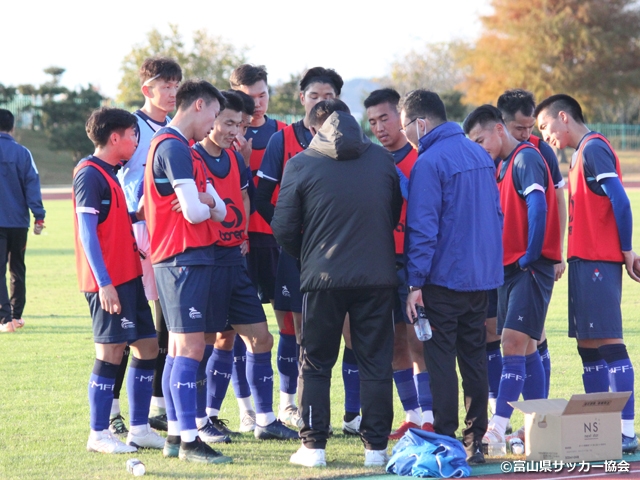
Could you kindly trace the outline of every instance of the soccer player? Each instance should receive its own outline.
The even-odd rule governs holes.
[[[89,383],[89,395],[91,431],[87,444],[87,450],[105,453],[134,453],[138,447],[162,449],[166,440],[150,429],[148,417],[153,375],[158,349],[151,311],[144,293],[139,254],[123,192],[115,176],[114,168],[121,160],[130,158],[137,146],[136,129],[136,117],[121,109],[103,108],[92,113],[86,125],[87,134],[95,146],[94,154],[82,160],[74,170],[73,191],[77,271],[80,289],[85,295],[91,311],[96,357]],[[128,434],[126,445],[112,435],[108,428],[116,374],[122,359],[122,353],[128,342],[131,347],[133,358],[127,379],[131,419],[131,428]]]
[[[145,59],[139,70],[142,94],[146,97],[144,105],[133,114],[137,117],[138,133],[138,146],[134,154],[118,172],[117,176],[124,191],[128,210],[133,216],[138,209],[143,191],[143,176],[151,139],[156,132],[167,125],[170,120],[169,115],[175,108],[177,90],[182,77],[181,67],[172,59],[164,57],[153,57]],[[133,230],[140,253],[143,271],[143,283],[147,299],[152,302],[159,348],[154,376],[149,423],[155,429],[166,431],[167,425],[165,404],[162,392],[162,376],[168,347],[168,332],[158,296],[149,248],[149,240],[146,222],[140,221],[133,224]],[[115,399],[110,420],[112,429],[121,431],[124,427]]]
[[[407,289],[404,255],[404,237],[406,218],[406,203],[408,184],[403,187],[403,205],[400,220],[394,232],[398,286],[394,310],[395,334],[393,368],[396,387],[405,412],[405,419],[397,430],[391,432],[389,439],[399,440],[409,428],[421,428],[428,431],[433,431],[432,397],[424,358],[423,343],[419,341],[403,307],[406,303]],[[417,152],[411,145],[402,131],[398,106],[400,99],[399,93],[390,88],[373,91],[364,102],[370,127],[375,136],[394,158],[402,186],[409,177],[412,168],[417,158]]]
[[[203,360],[206,344],[214,344],[215,332],[223,330],[224,325],[215,324],[210,296],[212,275],[215,259],[213,243],[217,227],[215,223],[223,220],[226,215],[226,205],[207,181],[203,160],[189,146],[189,140],[201,141],[212,128],[216,117],[224,106],[224,98],[216,88],[206,81],[187,81],[182,84],[176,94],[176,114],[167,127],[161,128],[152,139],[144,176],[144,210],[149,232],[151,256],[159,295],[169,332],[169,348],[162,380],[168,421],[168,436],[163,453],[165,457],[178,457],[182,460],[201,463],[227,463],[232,459],[212,449],[199,436],[196,421],[198,371],[203,372],[206,364]]]
[[[555,278],[554,264],[561,262],[560,237],[557,202],[550,171],[539,151],[528,142],[519,142],[508,132],[499,109],[490,105],[483,105],[472,112],[464,122],[464,129],[470,139],[483,147],[495,162],[498,158],[497,177],[501,205],[504,216],[503,241],[504,284],[498,288],[498,333],[502,334],[503,364],[495,411],[483,440],[484,444],[505,443],[505,431],[513,409],[508,403],[517,400],[522,392],[524,400],[545,398],[545,375],[537,345],[542,333]]]
[[[556,155],[548,143],[531,133],[536,121],[533,115],[535,107],[535,101],[532,93],[521,89],[506,90],[498,99],[497,107],[502,113],[507,129],[516,140],[530,142],[539,150],[550,170],[554,184],[558,207],[558,214],[560,225],[560,244],[563,249],[567,218],[566,203],[564,193],[565,182],[560,172]],[[545,398],[548,398],[550,385],[551,363],[546,335],[544,331],[538,345],[538,349],[542,358],[546,379]],[[566,263],[563,257],[561,262],[554,265],[555,277],[556,282],[560,279],[566,268]],[[492,364],[498,364],[495,360],[489,363],[490,370]],[[498,354],[500,352],[498,343]]]
[[[546,141],[560,149],[567,147],[576,148],[569,174],[569,203],[570,207],[568,244],[569,282],[569,336],[576,338],[578,349],[584,367],[583,380],[585,392],[630,391],[631,395],[622,412],[622,447],[624,453],[633,453],[639,445],[634,429],[634,372],[623,338],[622,317],[620,307],[623,264],[630,278],[639,282],[640,262],[632,247],[632,215],[628,198],[621,182],[620,162],[610,143],[604,136],[589,129],[586,125],[580,104],[569,95],[559,94],[547,98],[536,107],[535,114],[539,129]]]
[[[254,100],[254,110],[245,138],[252,151],[249,159],[254,185],[258,184],[257,174],[268,143],[272,135],[284,128],[287,124],[270,118],[266,114],[268,109],[269,99],[268,75],[265,67],[243,64],[235,69],[230,76],[230,87],[248,95]],[[260,296],[262,303],[270,303],[274,306],[276,276],[279,254],[279,248],[272,234],[271,228],[253,207],[249,222],[248,238],[250,247],[246,259],[250,277]],[[277,354],[277,364],[280,380],[280,417],[286,424],[300,427],[300,419],[295,402],[298,374],[295,332],[291,313],[274,309],[280,335]],[[241,421],[240,431],[252,431],[255,427],[255,412],[252,407],[248,389],[241,379],[236,382],[236,375],[246,369],[242,364],[246,361],[244,342],[237,340],[234,349],[234,390],[239,404]],[[249,194],[253,193],[250,187]],[[240,146],[244,148],[240,140]]]
[[[243,100],[237,93],[223,93],[225,100],[225,108],[216,119],[213,129],[208,136],[194,147],[206,163],[208,178],[227,206],[227,215],[224,221],[216,225],[213,274],[211,298],[217,323],[226,324],[238,333],[247,346],[247,377],[256,405],[256,425],[254,434],[257,439],[298,439],[298,434],[277,420],[272,410],[273,396],[273,372],[271,364],[271,349],[273,345],[273,337],[269,332],[263,308],[248,275],[244,260],[247,249],[246,236],[247,220],[249,216],[249,200],[246,188],[249,181],[242,156],[231,149],[242,127]],[[231,342],[217,343],[207,367],[209,388],[208,414],[216,418],[227,390],[233,359],[233,342],[231,336]]]

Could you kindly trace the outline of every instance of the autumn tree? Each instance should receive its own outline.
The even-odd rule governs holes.
[[[481,18],[483,29],[478,41],[464,53],[461,64],[469,68],[463,84],[467,102],[475,104],[494,103],[503,91],[510,88],[524,88],[533,92],[538,100],[551,94],[563,92],[575,96],[585,105],[587,113],[612,112],[611,105],[626,105],[628,100],[640,87],[637,80],[640,73],[640,8],[635,0],[492,0],[493,14]]]
[[[303,74],[295,75],[291,73],[289,80],[275,85],[271,90],[269,104],[269,112],[273,114],[288,115],[304,115],[305,111],[303,106],[300,101],[299,96],[299,80]]]
[[[144,103],[144,98],[140,90],[140,84],[138,74],[139,67],[146,58],[159,55],[174,58],[181,66],[184,79],[196,78],[202,78],[222,89],[229,88],[228,78],[232,70],[237,66],[245,62],[245,55],[231,44],[226,42],[220,37],[210,36],[206,30],[199,30],[193,33],[192,45],[187,45],[178,30],[178,26],[169,24],[170,33],[165,35],[155,28],[149,32],[145,43],[134,46],[132,50],[123,60],[121,68],[123,75],[119,85],[118,101],[123,103],[130,107],[139,106]]]

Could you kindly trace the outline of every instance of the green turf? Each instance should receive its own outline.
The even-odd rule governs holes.
[[[88,307],[77,287],[74,265],[71,201],[49,201],[44,204],[47,211],[47,227],[41,237],[30,235],[27,252],[28,298],[25,313],[26,327],[14,334],[0,335],[0,479],[85,479],[109,479],[130,478],[125,469],[126,459],[136,456],[146,464],[148,478],[233,478],[245,479],[334,478],[383,473],[381,469],[362,468],[363,448],[359,439],[341,435],[340,428],[344,394],[339,367],[334,370],[335,380],[332,392],[332,423],[337,431],[327,447],[328,466],[324,470],[290,466],[287,459],[298,447],[297,442],[277,443],[259,443],[248,435],[221,450],[234,458],[234,465],[208,466],[186,464],[177,460],[164,460],[158,452],[113,456],[85,452],[88,430],[87,383],[94,356]],[[581,368],[574,341],[566,337],[567,286],[565,276],[556,286],[547,321],[547,332],[553,367],[551,396],[568,398],[572,393],[582,393]],[[640,329],[637,322],[640,299],[638,287],[625,277],[623,300],[626,341],[634,364],[640,365]],[[238,428],[237,404],[231,392],[222,409],[221,418],[229,418],[231,428]],[[640,191],[629,191],[635,212],[640,210]],[[402,409],[396,397],[394,426],[402,419]],[[272,334],[278,335],[273,316],[268,311]],[[522,423],[522,415],[517,413],[513,417],[514,428]],[[122,403],[124,416],[128,418],[125,392]],[[636,223],[635,238],[640,238],[640,227]],[[277,405],[277,379],[274,396]]]

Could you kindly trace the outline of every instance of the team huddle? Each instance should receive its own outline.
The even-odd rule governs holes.
[[[461,126],[448,120],[439,95],[419,89],[404,96],[389,88],[373,91],[364,102],[368,122],[381,147],[368,139],[339,96],[344,82],[335,70],[317,67],[306,70],[299,84],[305,118],[288,126],[267,116],[269,91],[266,68],[245,64],[232,71],[229,90],[220,91],[205,80],[183,80],[180,66],[171,58],[155,57],[145,60],[139,71],[145,105],[134,113],[105,107],[93,112],[85,127],[96,152],[78,163],[73,182],[77,273],[92,316],[96,358],[89,383],[90,428],[87,450],[105,453],[127,453],[142,448],[162,449],[164,456],[198,463],[227,463],[233,460],[209,445],[237,441],[242,431],[264,441],[301,439],[302,445],[289,461],[309,467],[326,466],[325,447],[333,427],[329,424],[330,380],[343,337],[342,369],[345,399],[342,432],[362,438],[365,449],[364,466],[386,466],[388,439],[399,440],[410,428],[455,437],[459,422],[457,360],[467,401],[462,439],[469,464],[483,463],[487,445],[525,441],[523,428],[508,436],[512,400],[547,398],[551,368],[544,323],[554,284],[569,266],[569,336],[576,338],[583,365],[584,392],[633,391],[634,373],[623,339],[620,306],[623,266],[637,282],[640,262],[631,247],[632,219],[617,156],[605,137],[586,128],[580,105],[569,95],[554,95],[536,106],[530,92],[507,90],[496,104],[476,108]],[[562,255],[567,214],[558,160],[548,143],[530,134],[536,121],[544,139],[557,148],[576,148],[569,175],[568,254]],[[271,303],[278,326],[277,364],[280,406],[274,411],[272,352],[274,343],[262,304]],[[622,413],[622,443],[625,453],[636,449],[633,393]],[[231,382],[240,409],[238,433],[218,415]],[[413,326],[423,308],[434,336],[421,342]],[[406,414],[393,432],[393,381]],[[119,396],[125,377],[129,403],[129,429],[120,413]]]

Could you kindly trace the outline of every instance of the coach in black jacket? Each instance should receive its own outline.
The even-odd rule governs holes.
[[[315,135],[308,149],[298,154],[287,162],[271,227],[279,244],[301,262],[301,289],[303,293],[302,365],[299,381],[299,394],[304,426],[301,431],[303,446],[292,458],[292,462],[310,466],[323,465],[329,424],[331,371],[338,357],[343,322],[346,312],[350,314],[353,349],[360,369],[362,414],[360,431],[365,447],[365,466],[386,464],[386,449],[393,416],[392,397],[392,357],[393,343],[392,306],[396,280],[393,230],[398,223],[402,200],[393,158],[385,149],[372,143],[363,133],[357,121],[349,114],[348,107],[339,100],[327,100],[316,105],[311,113],[311,130]]]

